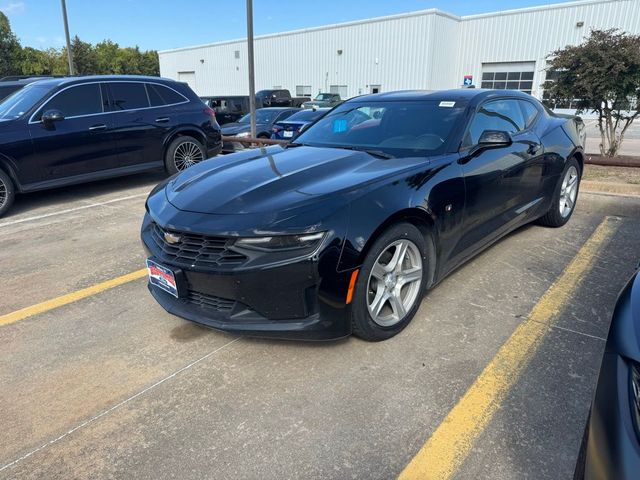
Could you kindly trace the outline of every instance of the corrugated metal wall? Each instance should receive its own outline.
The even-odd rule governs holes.
[[[313,93],[328,90],[331,85],[346,85],[349,97],[370,92],[370,85],[381,85],[382,91],[405,89],[439,89],[460,87],[464,74],[471,74],[479,86],[483,62],[535,61],[534,95],[544,80],[545,57],[552,51],[568,44],[578,44],[591,28],[620,28],[640,35],[640,0],[591,0],[580,2],[461,18],[433,10],[261,37],[255,39],[256,89],[279,87],[287,88],[294,94],[297,85],[310,85]],[[243,40],[160,52],[160,68],[162,76],[177,79],[180,72],[195,72],[195,91],[200,95],[246,94],[248,90],[246,45]],[[575,26],[578,21],[585,22],[582,27]]]

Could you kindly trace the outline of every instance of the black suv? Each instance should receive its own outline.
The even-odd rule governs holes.
[[[216,121],[214,111],[206,106],[186,84],[156,77],[128,76],[92,76],[41,80],[28,85],[0,103],[0,216],[8,210],[17,192],[25,192],[84,182],[161,168],[172,174],[219,153],[222,147],[220,128]]]

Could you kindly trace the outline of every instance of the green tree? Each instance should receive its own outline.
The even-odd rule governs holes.
[[[18,64],[20,52],[20,44],[17,38],[11,29],[9,21],[4,13],[0,11],[0,78],[4,76],[19,74],[19,69]]]
[[[89,75],[97,73],[97,64],[95,52],[93,47],[90,43],[82,41],[76,34],[71,43],[72,59],[74,67],[74,75]],[[62,52],[65,57],[67,56],[65,47]]]
[[[554,101],[573,101],[577,106],[578,113],[592,111],[598,114],[598,124],[601,136],[600,151],[603,156],[615,157],[618,153],[626,132],[635,119],[639,116],[638,103],[640,96],[640,36],[632,35],[614,29],[603,31],[594,29],[581,45],[565,47],[552,53],[549,59],[548,77],[554,79],[545,82],[544,89]]]

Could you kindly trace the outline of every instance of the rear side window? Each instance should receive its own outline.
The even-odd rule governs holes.
[[[508,99],[493,101],[483,104],[476,113],[469,127],[463,143],[463,147],[469,147],[477,144],[482,133],[486,130],[494,130],[505,131],[514,134],[524,129],[525,123],[522,111],[517,100]]]
[[[144,83],[132,82],[110,82],[109,85],[113,100],[113,107],[115,111],[127,110],[148,107],[150,106]]]
[[[186,98],[172,89],[162,85],[156,84],[146,84],[147,92],[151,106],[158,106],[175,104],[185,102]]]
[[[533,123],[537,117],[538,113],[537,108],[531,103],[527,101],[519,100],[520,103],[523,109],[524,115],[525,124],[525,128],[529,128]]]
[[[297,112],[295,111],[286,111],[282,113],[277,117],[276,121],[281,121],[289,117],[295,113]]]
[[[102,113],[102,102],[99,84],[97,83],[88,84],[73,86],[62,91],[53,97],[40,109],[39,113],[35,116],[34,120],[39,120],[44,112],[50,110],[59,110],[66,118],[91,114]]]

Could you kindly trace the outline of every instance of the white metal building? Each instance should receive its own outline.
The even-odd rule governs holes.
[[[433,9],[256,37],[255,42],[256,89],[287,88],[295,95],[313,95],[321,91],[338,92],[344,98],[371,92],[407,89],[444,89],[461,87],[467,81],[479,87],[521,89],[541,98],[547,57],[552,51],[570,44],[578,44],[594,28],[603,29],[616,28],[640,35],[640,0],[586,0],[574,2],[460,17]],[[199,95],[244,95],[248,93],[247,51],[246,40],[235,40],[159,52],[161,76],[188,82]]]

